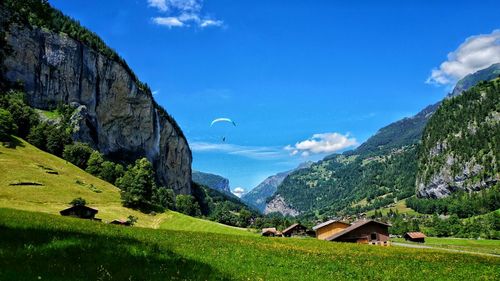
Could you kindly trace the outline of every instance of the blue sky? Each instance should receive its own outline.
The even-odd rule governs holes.
[[[456,80],[468,73],[500,60],[500,36],[499,1],[277,1],[263,0],[245,1],[223,0],[98,0],[76,1],[51,0],[50,3],[98,34],[125,59],[140,78],[154,90],[156,100],[174,116],[186,134],[193,150],[193,169],[222,175],[230,179],[232,187],[252,188],[267,176],[293,168],[303,161],[320,159],[326,155],[356,147],[380,128],[403,117],[411,116],[426,106],[442,99]],[[216,117],[230,117],[237,123],[236,128],[225,123],[210,127],[210,122]]]

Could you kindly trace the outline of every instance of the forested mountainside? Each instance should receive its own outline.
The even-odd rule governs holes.
[[[458,96],[452,97],[445,100],[428,123],[425,129],[418,159],[417,191],[419,196],[424,197],[441,198],[459,190],[468,191],[476,191],[493,186],[500,180],[500,83],[499,78],[488,82],[482,82]]]
[[[496,78],[500,75],[500,63],[496,63],[487,68],[478,71],[472,74],[465,77],[459,81],[457,83],[454,89],[447,97],[452,97],[457,96],[464,91],[469,89],[476,85],[480,81],[489,81]]]
[[[247,193],[242,196],[241,200],[250,206],[257,209],[261,212],[264,212],[266,205],[266,200],[270,197],[276,192],[277,188],[290,173],[297,170],[306,168],[310,167],[313,163],[312,161],[308,161],[300,164],[297,168],[284,172],[278,173],[274,175],[267,178],[262,182]]]
[[[192,176],[193,182],[195,182],[201,185],[203,185],[215,190],[222,192],[230,196],[234,196],[231,192],[229,184],[229,180],[221,176],[213,174],[201,172],[199,171],[193,171]]]
[[[110,159],[131,163],[138,158],[145,157],[154,165],[156,179],[161,185],[172,189],[178,194],[191,194],[191,151],[181,129],[170,115],[154,101],[149,87],[140,81],[123,60],[94,33],[50,6],[47,1],[37,0],[18,1],[14,0],[1,1],[0,22],[2,43],[0,48],[2,88],[5,91],[13,87],[24,92],[29,105],[38,109],[51,110],[62,104],[71,106],[74,110],[71,120],[72,128],[71,136],[73,140],[87,143]]]
[[[393,123],[381,129],[373,136],[355,150],[329,156],[306,169],[292,173],[279,185],[275,194],[269,201],[268,205],[275,205],[274,199],[279,197],[280,205],[284,206],[288,213],[292,210],[306,217],[319,217],[362,212],[391,204],[397,200],[415,195],[415,186],[418,163],[417,159],[420,143],[424,129],[436,110],[440,107],[440,102],[426,108],[416,115]],[[468,89],[485,77],[491,77],[491,72],[497,71],[497,65],[493,65],[485,70],[466,76],[463,80],[459,81],[460,89],[453,90],[456,94]],[[439,126],[439,121],[435,121],[432,126]]]

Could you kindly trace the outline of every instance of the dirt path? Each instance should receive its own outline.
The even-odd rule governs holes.
[[[453,249],[445,248],[416,244],[411,244],[395,242],[392,242],[391,245],[404,247],[413,248],[432,249],[445,250],[443,251],[455,252],[473,254],[479,255],[496,257],[500,257],[500,255],[492,254],[488,253],[474,252],[462,250]]]

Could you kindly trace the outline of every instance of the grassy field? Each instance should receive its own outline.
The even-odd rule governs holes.
[[[381,247],[353,244],[335,243],[310,239],[267,238],[256,236],[213,234],[132,227],[130,228],[58,216],[0,208],[0,280],[217,280],[461,280],[500,280],[500,258],[422,249],[413,249],[398,247]]]
[[[468,251],[472,252],[493,254],[500,255],[500,240],[477,240],[473,239],[453,238],[447,238],[427,237],[423,245],[427,246],[458,250]],[[402,238],[397,238],[392,240],[396,242],[408,243]]]
[[[396,202],[394,207],[382,208],[376,210],[382,212],[384,215],[388,213],[391,208],[393,211],[397,211],[396,210],[401,214],[415,215],[418,214],[417,212],[412,209],[407,207],[405,199],[404,199]],[[366,212],[367,216],[371,216],[374,214],[375,210],[371,210],[371,211]]]
[[[69,202],[76,197],[83,197],[87,202],[88,206],[96,208],[100,211],[96,217],[101,218],[105,221],[110,221],[114,219],[125,218],[131,215],[138,217],[137,226],[155,228],[161,228],[177,230],[187,230],[191,228],[200,231],[215,233],[226,233],[249,235],[249,231],[187,216],[171,211],[153,216],[130,209],[122,207],[118,188],[89,174],[68,162],[51,154],[44,152],[24,141],[19,139],[20,144],[15,148],[7,148],[0,145],[0,207],[57,214],[63,209],[69,207]]]
[[[214,222],[183,215],[175,212],[167,212],[162,218],[162,222],[159,227],[162,229],[180,231],[184,231],[205,232],[222,234],[241,235],[256,235],[255,231],[248,229],[235,227],[224,225]]]

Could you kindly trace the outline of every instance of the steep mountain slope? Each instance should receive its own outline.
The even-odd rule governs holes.
[[[203,185],[215,190],[222,192],[228,195],[233,196],[230,189],[229,184],[229,180],[221,176],[213,174],[201,172],[199,171],[193,171],[192,176],[192,180],[197,183],[201,185]]]
[[[487,82],[483,82],[459,95],[445,100],[441,106],[427,124],[423,136],[423,140],[419,154],[418,173],[416,185],[419,196],[423,197],[442,198],[458,190],[475,191],[490,187],[500,180],[500,79]]]
[[[290,173],[294,171],[310,167],[313,162],[309,161],[301,164],[295,169],[288,171],[279,173],[274,175],[267,178],[262,182],[247,193],[242,196],[241,200],[250,206],[255,208],[261,212],[264,212],[266,205],[266,200],[270,197],[276,192],[277,188]]]
[[[154,164],[158,182],[162,185],[173,189],[178,193],[191,194],[191,167],[192,155],[186,139],[174,119],[154,101],[150,89],[144,84],[140,82],[124,61],[97,36],[51,7],[45,1],[35,0],[19,1],[7,0],[1,2],[0,25],[2,37],[0,75],[2,79],[2,84],[9,83],[19,86],[26,92],[29,104],[40,109],[52,109],[59,104],[69,104],[77,108],[74,117],[75,129],[72,136],[74,140],[86,142],[113,159],[131,161],[145,156]]]
[[[436,110],[440,107],[440,102],[426,108],[413,117],[400,120],[381,129],[373,136],[355,150],[329,156],[306,169],[292,173],[285,179],[268,205],[273,205],[277,203],[289,212],[293,210],[305,216],[336,215],[340,213],[356,213],[384,206],[415,194],[415,185],[417,169],[417,151],[425,126]],[[498,65],[494,65],[486,69],[467,76],[458,83],[459,87],[454,90],[454,94],[459,94],[485,77],[490,77],[498,72]],[[275,200],[279,195],[279,200]]]
[[[500,75],[500,63],[496,63],[485,69],[480,70],[472,74],[465,77],[459,81],[457,83],[453,91],[447,97],[454,97],[471,88],[481,81],[488,81],[494,79]]]

